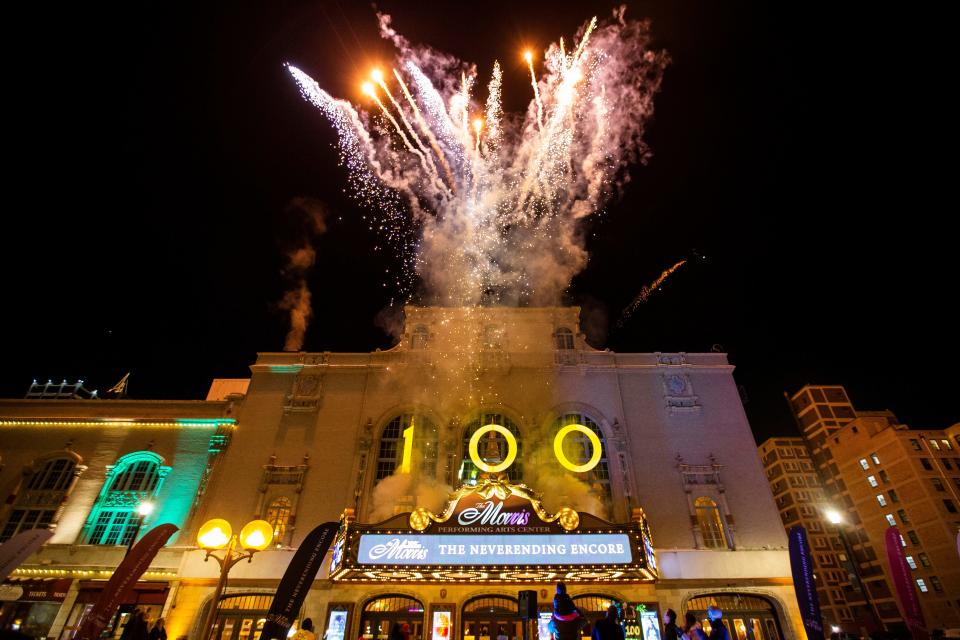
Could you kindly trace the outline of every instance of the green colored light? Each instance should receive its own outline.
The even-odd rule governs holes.
[[[236,424],[236,420],[234,419],[214,418],[216,419],[176,419],[176,423],[179,425],[188,426],[211,426],[232,425]]]
[[[296,364],[294,365],[269,365],[270,371],[273,373],[298,373],[304,366],[300,364]]]

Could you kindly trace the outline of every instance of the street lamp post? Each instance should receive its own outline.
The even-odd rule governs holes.
[[[197,534],[198,545],[205,551],[205,562],[212,556],[220,565],[220,576],[198,640],[207,640],[214,623],[219,600],[225,586],[230,569],[239,562],[246,559],[249,563],[255,553],[263,550],[269,546],[273,536],[273,527],[269,522],[262,520],[254,520],[245,525],[238,536],[233,534],[230,523],[222,519],[212,519],[203,524]],[[224,549],[223,557],[214,554],[213,551]]]
[[[137,520],[135,529],[133,534],[129,539],[125,556],[129,554],[137,538],[146,517],[152,513],[154,509],[154,504],[149,501],[142,501],[137,508]]]
[[[859,563],[853,552],[846,535],[843,526],[845,522],[841,513],[835,509],[827,509],[824,513],[830,523],[833,524],[840,538],[847,556],[849,565],[853,570],[857,581],[862,591],[865,602],[875,623],[880,631],[885,631],[886,629],[870,597],[869,590],[862,577],[860,572]]]

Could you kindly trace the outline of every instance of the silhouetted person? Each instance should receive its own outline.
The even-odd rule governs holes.
[[[664,613],[663,617],[664,625],[664,640],[680,640],[682,635],[682,631],[676,623],[677,615],[675,611],[668,608]]]
[[[608,607],[605,618],[597,621],[594,625],[590,640],[624,640],[624,634],[623,629],[619,622],[617,608],[612,605]]]
[[[311,618],[304,618],[299,629],[294,636],[294,640],[316,640],[316,635],[314,631],[313,623]]]
[[[158,618],[149,633],[148,640],[167,640],[167,634],[164,625],[164,618]]]
[[[557,585],[557,591],[554,601],[554,610],[548,628],[554,635],[554,640],[579,640],[581,629],[588,623],[585,617],[574,605],[572,600],[566,592],[566,585],[560,581]]]

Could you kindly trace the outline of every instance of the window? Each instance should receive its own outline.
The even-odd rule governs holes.
[[[876,453],[872,453],[869,457],[873,460],[874,464],[879,465],[880,463],[879,457]]]
[[[509,478],[512,482],[520,482],[523,477],[523,461],[524,457],[523,444],[519,428],[510,418],[498,413],[483,413],[465,427],[462,445],[459,479],[463,482],[475,484],[480,472],[470,459],[469,452],[469,442],[472,436],[480,427],[490,424],[496,424],[506,427],[514,436],[517,442],[517,455],[515,461],[507,470]],[[508,444],[506,438],[500,433],[490,431],[485,434],[478,445],[478,453],[480,458],[491,464],[497,464],[506,458],[508,450]]]
[[[557,329],[554,335],[555,347],[558,350],[570,350],[574,349],[574,338],[573,333],[569,328],[561,327]]]
[[[907,563],[912,570],[916,570],[917,569],[917,565],[913,557],[909,555],[905,557]]]
[[[418,325],[413,331],[411,335],[411,349],[416,350],[422,350],[427,348],[429,340],[429,332],[427,327],[423,325]]]
[[[884,495],[882,494],[876,494],[876,499],[881,507],[885,507],[887,505],[887,501]]]
[[[892,489],[890,489],[889,491],[888,489],[888,494],[891,501],[891,502],[895,503],[899,502],[899,499],[896,491]]]
[[[918,554],[918,558],[922,566],[926,568],[930,568],[931,564],[926,553],[922,552]]]
[[[484,349],[489,350],[499,350],[503,348],[504,331],[502,327],[495,325],[488,325],[484,327],[483,342]]]
[[[24,481],[16,495],[10,515],[0,530],[0,544],[21,532],[33,529],[45,529],[55,525],[55,519],[59,506],[65,502],[73,485],[73,481],[78,471],[82,471],[85,467],[76,468],[79,456],[61,453],[33,461],[30,466],[24,469]]]
[[[879,476],[881,480],[884,484],[888,484],[890,481],[886,471],[884,470],[879,470]]]
[[[273,526],[274,530],[273,538],[278,546],[282,544],[289,522],[292,510],[292,503],[290,499],[286,497],[278,497],[271,502],[267,510],[265,520]]]
[[[939,492],[944,492],[945,488],[942,482],[939,478],[931,478],[931,482],[935,490]]]
[[[940,450],[940,446],[936,440],[928,440],[929,445],[930,445],[933,450],[938,451]]]
[[[924,593],[928,592],[928,588],[923,578],[917,578],[916,581],[918,587],[921,592]]]
[[[723,524],[717,503],[709,497],[700,497],[695,500],[696,517],[704,543],[707,548],[720,549],[728,547]]]
[[[901,546],[905,548],[907,545],[906,541],[901,533],[899,536],[901,544]]]
[[[859,460],[859,463],[863,470],[865,470],[869,469],[869,464],[866,458],[864,458]]]
[[[908,524],[910,521],[904,509],[899,509],[897,513],[900,519],[903,524]]]
[[[385,426],[380,439],[375,478],[377,482],[393,474],[402,462],[406,440],[403,434],[408,428],[413,427],[413,432],[411,461],[419,461],[419,471],[430,478],[435,477],[438,451],[438,436],[436,427],[426,416],[409,414],[397,415]]]
[[[912,531],[908,531],[908,537],[913,545],[920,545],[919,538],[915,531],[911,530]],[[921,558],[922,556],[924,554],[921,554]]]
[[[875,476],[871,475],[867,477],[868,483],[869,483],[871,487],[877,487],[878,483]]]
[[[941,439],[941,442],[946,450],[952,450],[953,448],[951,444],[948,439]]]
[[[895,520],[893,515],[891,514],[885,514],[885,518],[890,526],[896,526],[896,520]]]
[[[597,465],[588,472],[573,474],[578,478],[590,486],[592,492],[607,503],[611,500],[611,490],[609,468],[607,453],[608,448],[602,431],[596,421],[583,413],[568,413],[556,418],[552,435],[556,435],[562,427],[572,424],[577,424],[587,427],[599,438],[601,445],[601,458]],[[587,435],[577,431],[567,434],[563,441],[563,450],[568,460],[577,465],[586,464],[593,454],[592,445]]]
[[[952,470],[952,467],[949,459],[948,458],[944,458],[943,457],[942,462],[944,466],[947,470]]]
[[[122,456],[113,467],[109,468],[106,480],[86,525],[86,543],[102,545],[128,545],[138,533],[142,521],[136,510],[142,502],[151,500],[157,495],[164,479],[171,469],[161,465],[163,459],[153,452],[140,451]]]
[[[919,439],[910,439],[909,441],[912,449],[918,451],[922,450],[918,440]]]
[[[920,458],[920,460],[922,467],[926,470],[932,470],[932,467],[929,460],[926,458]]]
[[[946,509],[950,513],[957,513],[958,511],[955,505],[952,500],[948,499],[943,499],[943,503]]]
[[[943,593],[943,588],[940,579],[936,576],[930,576],[929,579],[932,586],[935,592],[939,593]]]

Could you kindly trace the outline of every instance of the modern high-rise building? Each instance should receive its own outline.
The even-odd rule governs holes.
[[[0,519],[11,533],[29,526],[57,526],[55,539],[23,563],[4,589],[5,628],[30,629],[30,635],[69,639],[124,551],[124,544],[164,521],[181,528],[122,606],[109,631],[115,637],[135,605],[166,619],[169,638],[198,638],[211,611],[217,640],[257,640],[281,576],[310,530],[326,522],[340,523],[340,530],[299,615],[311,617],[328,640],[386,640],[394,624],[410,623],[415,640],[486,640],[521,637],[518,591],[534,590],[541,611],[550,610],[555,583],[564,581],[575,603],[595,619],[614,601],[622,604],[630,640],[659,640],[663,610],[691,611],[704,620],[707,606],[718,603],[734,640],[801,640],[804,635],[791,577],[786,538],[726,356],[719,353],[618,353],[590,348],[580,330],[577,308],[409,308],[398,344],[389,350],[354,353],[260,353],[247,381],[216,381],[209,401],[190,403],[108,400],[0,400],[0,490],[10,497]],[[210,518],[223,518],[237,531],[254,518],[268,521],[274,535],[269,547],[233,568],[221,599],[213,600],[219,567],[194,545],[199,528]],[[50,484],[50,514],[41,518],[23,516]],[[146,499],[156,503],[153,514],[132,515]],[[67,477],[47,463],[61,460],[71,468]],[[59,581],[48,598],[38,581]]]
[[[789,398],[825,498],[819,509],[819,528],[830,528],[830,519],[836,521],[834,531],[840,536],[855,564],[849,574],[849,583],[842,588],[854,618],[860,620],[869,612],[892,629],[902,624],[885,551],[885,531],[893,525],[899,528],[914,583],[929,628],[960,628],[960,564],[957,557],[957,539],[960,522],[960,423],[943,430],[914,430],[902,425],[890,411],[856,411],[843,387],[807,385]],[[817,566],[827,576],[830,566]],[[773,450],[769,440],[760,449]],[[832,606],[833,592],[827,592]],[[790,512],[781,509],[782,516]]]

